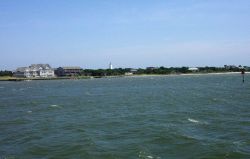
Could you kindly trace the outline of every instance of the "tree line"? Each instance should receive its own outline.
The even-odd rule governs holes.
[[[189,70],[189,67],[165,67],[161,66],[163,67],[153,67],[144,69],[144,68],[135,69],[127,68],[104,69],[85,69],[80,72],[79,76],[120,76],[125,75],[125,74],[130,72],[136,75],[151,74],[161,74],[159,75],[168,74],[178,74],[197,73],[210,73],[229,72],[240,72],[240,67],[207,67],[209,66],[203,67],[198,67],[198,71],[193,71]],[[11,71],[6,70],[4,71],[0,71],[0,76],[13,76],[13,72]],[[249,71],[249,67],[245,67],[246,71]]]
[[[98,70],[92,69],[88,69],[82,70],[81,75],[88,76],[116,76],[123,75],[129,72],[131,72],[136,75],[151,74],[178,74],[197,73],[211,73],[230,72],[240,72],[240,68],[236,67],[229,68],[221,67],[207,67],[209,66],[203,67],[198,67],[198,71],[195,71],[189,70],[189,67],[169,67],[171,68],[163,67],[164,66],[157,68],[145,68],[147,69],[140,68],[135,70],[130,68],[124,68],[108,69],[96,69]]]
[[[13,76],[13,72],[12,71],[8,71],[6,70],[4,71],[0,71],[0,76]]]

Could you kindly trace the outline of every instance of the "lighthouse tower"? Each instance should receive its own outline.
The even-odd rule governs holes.
[[[109,68],[110,69],[111,69],[112,71],[113,67],[111,62],[110,61]]]

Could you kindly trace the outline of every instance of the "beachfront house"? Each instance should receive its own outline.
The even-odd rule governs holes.
[[[125,72],[125,75],[129,76],[130,75],[135,75],[133,74],[137,73],[138,69],[131,68],[127,68],[124,70],[130,70],[127,72]]]
[[[61,67],[57,68],[55,72],[57,76],[75,76],[80,75],[83,69],[82,68],[77,66],[78,67]]]
[[[16,77],[27,77],[27,78],[31,77],[30,71],[28,67],[21,67],[17,68],[13,73],[13,76]]]
[[[16,77],[33,78],[41,77],[44,78],[52,77],[56,76],[54,74],[54,70],[51,68],[49,64],[33,64],[28,67],[21,67],[17,68],[15,72],[14,71],[14,76]]]
[[[199,70],[199,68],[195,67],[189,67],[188,70],[194,72],[198,72]]]
[[[147,70],[154,70],[159,69],[159,67],[146,67]]]

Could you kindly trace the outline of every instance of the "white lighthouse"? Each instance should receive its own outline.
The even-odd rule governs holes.
[[[111,69],[112,71],[113,67],[111,61],[109,64],[109,69]]]

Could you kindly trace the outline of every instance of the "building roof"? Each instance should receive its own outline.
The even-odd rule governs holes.
[[[32,71],[47,70],[53,70],[50,66],[49,64],[33,64],[28,67],[20,67],[16,69],[16,72],[19,72]]]
[[[32,65],[28,67],[31,69],[39,69],[37,70],[41,69],[45,70],[46,69],[51,69],[50,65],[48,64],[32,64]]]
[[[137,69],[131,68],[130,71],[133,72],[137,72],[139,70]]]

